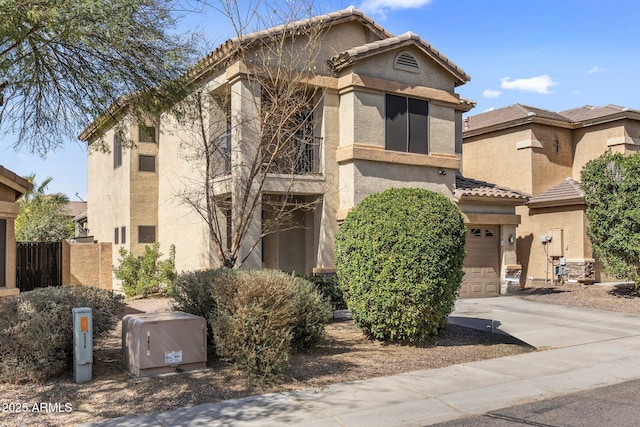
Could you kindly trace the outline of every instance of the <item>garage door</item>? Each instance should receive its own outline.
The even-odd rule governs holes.
[[[466,249],[467,253],[464,264],[464,268],[465,276],[462,283],[460,291],[460,298],[466,298],[484,297],[497,296],[499,293],[499,256],[500,252],[499,237],[499,226],[492,226],[472,225],[468,227],[466,241]]]

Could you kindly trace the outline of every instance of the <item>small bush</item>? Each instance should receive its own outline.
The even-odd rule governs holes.
[[[205,317],[210,323],[210,342],[218,355],[231,361],[254,377],[269,378],[278,373],[286,363],[290,349],[298,350],[311,347],[320,339],[331,311],[330,306],[310,282],[299,277],[273,270],[246,271],[219,269],[184,273],[179,275],[170,294],[174,301],[174,309]]]
[[[122,297],[101,289],[79,286],[72,287],[50,287],[22,293],[15,297],[0,301],[0,380],[15,383],[31,381],[44,382],[48,379],[59,376],[71,369],[73,353],[73,318],[72,309],[78,307],[92,307],[94,344],[102,339],[117,323],[124,311]]]
[[[242,273],[242,280],[236,282],[237,286],[229,286],[218,290],[218,311],[210,316],[218,354],[231,361],[239,368],[254,378],[269,379],[278,374],[286,364],[291,346],[292,332],[291,320],[294,316],[295,306],[291,290],[273,275],[265,274]]]
[[[150,246],[145,246],[145,252],[143,256],[135,256],[125,248],[121,247],[119,251],[120,258],[118,262],[118,266],[113,268],[115,277],[123,282],[123,289],[127,297],[138,296],[147,296],[151,294],[162,292],[168,293],[176,278],[177,274],[175,270],[175,246],[171,245],[168,259],[160,261],[162,255],[159,251],[159,244],[157,242]]]
[[[348,215],[336,237],[336,261],[337,273],[355,322],[369,335],[381,340],[418,341],[436,334],[446,326],[448,314],[452,311],[463,275],[462,267],[465,254],[465,228],[461,213],[453,203],[441,194],[419,189],[392,189],[366,198]]]

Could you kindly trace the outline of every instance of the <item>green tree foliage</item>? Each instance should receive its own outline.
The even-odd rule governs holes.
[[[587,233],[596,254],[604,263],[608,273],[620,279],[635,281],[637,292],[640,281],[640,154],[625,156],[608,152],[587,163],[581,173],[581,180],[587,206],[586,213],[588,224]]]
[[[382,340],[417,341],[436,334],[446,326],[448,314],[452,311],[463,275],[462,267],[465,254],[465,227],[461,213],[453,203],[441,194],[419,189],[390,189],[378,194],[367,197],[348,215],[336,237],[336,263],[337,273],[355,322],[370,336]]]
[[[169,292],[177,276],[175,269],[175,246],[171,244],[168,259],[160,260],[162,254],[159,250],[160,244],[157,242],[152,245],[145,246],[145,253],[141,256],[136,256],[125,248],[120,246],[119,255],[118,266],[113,268],[114,274],[117,279],[122,280],[124,292],[127,297],[138,296],[147,296],[151,294],[162,292]]]
[[[100,115],[125,95],[132,111],[139,109],[146,111],[176,94],[177,80],[190,60],[193,45],[176,36],[174,32],[178,8],[184,7],[184,2],[169,0],[0,0],[0,130],[18,133],[17,144],[27,146],[32,151],[44,154],[62,144],[65,138],[74,136],[94,118]]]
[[[49,177],[37,186],[35,182],[35,174],[31,174],[25,178],[33,185],[33,189],[27,192],[20,203],[20,212],[16,219],[15,226],[15,233],[17,242],[54,242],[74,236],[74,226],[72,221],[69,217],[67,205],[69,201],[64,194],[45,194],[46,188],[53,178]]]

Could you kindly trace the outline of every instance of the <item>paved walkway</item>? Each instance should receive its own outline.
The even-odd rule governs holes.
[[[640,378],[640,316],[587,310],[525,301],[515,297],[459,300],[450,319],[450,323],[509,334],[540,349],[546,350],[501,358],[360,381],[332,385],[326,388],[264,395],[196,406],[162,413],[117,418],[83,426],[154,426],[359,426],[421,426],[487,412],[515,405]]]

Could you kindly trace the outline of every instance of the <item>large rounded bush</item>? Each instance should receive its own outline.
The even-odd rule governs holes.
[[[422,189],[391,189],[366,197],[347,217],[336,237],[336,265],[338,277],[345,292],[347,303],[356,324],[372,337],[384,340],[412,341],[421,340],[436,334],[446,326],[447,316],[453,309],[463,275],[462,267],[465,254],[465,226],[459,209],[443,195]]]

